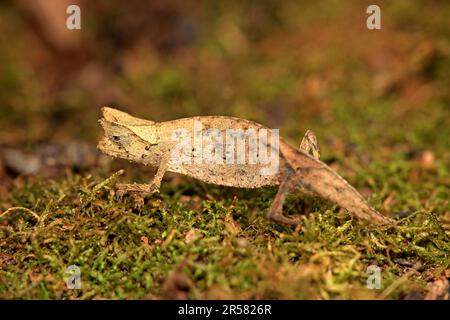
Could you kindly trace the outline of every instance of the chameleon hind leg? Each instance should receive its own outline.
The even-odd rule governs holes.
[[[293,218],[289,218],[283,215],[283,204],[287,195],[295,188],[294,179],[293,181],[294,173],[291,168],[285,168],[285,176],[280,185],[277,193],[267,214],[267,218],[268,218],[280,223],[296,226],[296,225],[300,224],[300,220]]]
[[[307,130],[302,140],[300,145],[299,150],[305,152],[305,153],[310,155],[317,160],[319,160],[320,156],[320,151],[318,145],[316,136],[313,131],[309,130]],[[302,193],[310,195],[314,195],[313,193],[309,191],[301,185],[301,181],[297,181],[296,188],[294,188]]]
[[[285,171],[284,178],[280,184],[278,191],[268,212],[267,217],[277,222],[296,226],[301,222],[297,219],[293,218],[289,218],[283,215],[283,204],[287,195],[288,194],[295,190],[299,190],[306,194],[313,194],[297,183],[296,181],[295,174],[292,169],[286,167]],[[315,134],[311,130],[307,130],[301,142],[299,150],[311,155],[313,157],[318,160],[320,156],[320,152]]]
[[[299,149],[304,152],[311,155],[316,159],[319,160],[320,156],[320,151],[318,145],[316,136],[313,131],[309,130],[307,130],[301,142]]]

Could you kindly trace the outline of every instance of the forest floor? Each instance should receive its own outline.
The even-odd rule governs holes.
[[[372,299],[449,299],[450,257],[450,45],[449,4],[444,1],[424,4],[398,1],[383,9],[383,30],[370,31],[365,28],[366,11],[356,0],[336,9],[336,3],[298,6],[287,3],[275,10],[268,0],[248,16],[245,4],[220,2],[219,8],[201,8],[190,16],[176,8],[183,26],[193,24],[192,36],[171,32],[174,43],[153,47],[137,36],[124,44],[113,34],[102,33],[113,19],[103,4],[93,8],[106,17],[90,27],[91,37],[82,41],[97,47],[96,55],[81,58],[71,57],[81,71],[67,71],[67,60],[61,61],[40,42],[16,7],[5,3],[0,11],[1,44],[0,101],[1,152],[0,167],[0,299]],[[298,228],[282,226],[265,218],[277,188],[248,190],[214,186],[174,174],[166,175],[160,193],[147,198],[142,208],[135,208],[130,198],[119,199],[114,191],[114,173],[123,168],[126,174],[116,179],[122,182],[149,182],[153,173],[148,168],[102,157],[94,149],[102,130],[97,122],[102,104],[108,103],[140,117],[160,121],[195,115],[231,115],[250,119],[280,130],[280,134],[296,147],[308,128],[317,133],[322,160],[348,180],[378,211],[399,221],[394,227],[373,227],[355,221],[342,209],[318,198],[297,194],[288,197],[284,212],[301,217],[302,223]],[[61,146],[74,141],[88,146],[80,152],[84,165],[68,166],[41,159],[58,159]],[[80,268],[81,289],[67,289],[67,268],[73,264]],[[380,277],[380,288],[367,287],[378,269]],[[38,172],[27,172],[29,162],[41,161]],[[136,33],[132,18],[119,25]],[[43,156],[30,160],[22,151]],[[111,55],[117,48],[122,55]],[[103,43],[91,40],[102,37]]]

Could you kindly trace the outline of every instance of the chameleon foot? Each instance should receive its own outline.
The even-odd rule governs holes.
[[[145,196],[159,191],[159,186],[152,184],[119,184],[118,183],[116,193],[120,199],[127,194],[131,193],[134,203],[134,208],[140,208],[144,206]]]
[[[159,186],[152,184],[119,184],[115,187],[117,187],[117,191],[116,192],[119,197],[123,197],[125,195],[130,193],[147,194],[152,194],[158,192],[159,192]]]
[[[266,216],[276,222],[288,225],[295,226],[299,225],[301,223],[299,219],[289,218],[281,214],[274,214],[269,211],[268,215]]]

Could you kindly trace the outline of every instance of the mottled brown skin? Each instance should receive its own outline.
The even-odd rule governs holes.
[[[154,167],[159,167],[162,159],[173,147],[172,134],[175,129],[185,129],[191,131],[195,120],[203,122],[204,129],[215,128],[223,132],[228,129],[267,128],[259,124],[243,119],[228,117],[212,116],[187,118],[157,123],[137,122],[128,115],[111,108],[103,108],[104,118],[101,122],[106,134],[99,144],[100,150],[109,155],[126,159]],[[239,165],[235,164],[211,165],[199,163],[185,164],[179,164],[168,162],[166,171],[184,174],[208,183],[227,186],[246,188],[254,188],[279,184],[279,176],[275,175],[269,176],[264,176],[260,174],[261,165],[257,164],[250,166],[246,164]]]
[[[190,176],[208,183],[220,185],[244,188],[255,188],[273,185],[280,185],[278,192],[267,215],[271,219],[284,224],[295,225],[299,224],[299,220],[285,217],[282,212],[283,203],[286,195],[297,190],[324,198],[339,205],[344,208],[357,219],[375,224],[384,225],[394,223],[391,219],[382,215],[372,208],[368,204],[360,194],[340,176],[320,160],[314,134],[310,130],[306,133],[299,150],[291,146],[280,137],[279,144],[279,168],[277,173],[273,175],[261,175],[261,168],[266,167],[259,164],[211,164],[197,163],[187,164],[173,163],[170,158],[171,152],[174,145],[171,134],[177,129],[192,130],[194,120],[201,121],[204,129],[215,128],[224,132],[228,129],[269,129],[262,125],[248,120],[231,117],[217,116],[193,117],[158,123],[134,117],[124,112],[112,108],[102,107],[103,117],[100,122],[105,131],[105,135],[99,143],[98,148],[105,154],[158,168],[157,173],[150,184],[132,184],[118,185],[118,192],[122,195],[126,193],[145,194],[158,192],[163,175],[167,171],[179,173]],[[268,139],[265,146],[272,147]]]
[[[301,191],[313,194],[335,203],[344,208],[350,213],[358,219],[375,224],[385,225],[393,223],[393,220],[382,215],[368,205],[365,199],[345,180],[325,164],[283,142],[280,146],[280,151],[282,155],[286,160],[289,169],[285,175],[282,183],[280,189],[286,188],[287,192],[300,188]],[[276,208],[272,205],[271,209],[276,214],[283,209]],[[277,195],[281,197],[283,192],[279,191]],[[284,184],[288,185],[285,188]]]

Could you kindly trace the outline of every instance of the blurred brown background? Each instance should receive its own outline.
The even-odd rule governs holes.
[[[433,143],[436,137],[435,126],[448,124],[449,80],[449,1],[395,1],[381,4],[382,30],[367,30],[366,25],[368,1],[211,1],[140,1],[10,0],[0,3],[0,113],[0,145],[25,147],[50,142],[86,141],[94,146],[101,132],[97,122],[100,107],[106,105],[115,106],[139,116],[158,121],[193,115],[231,115],[248,118],[281,129],[281,133],[297,144],[306,129],[311,128],[332,148],[341,148],[335,138],[351,140],[353,135],[363,135],[363,141],[377,145],[377,140],[388,146],[404,143],[421,145]],[[78,4],[81,9],[81,30],[67,30],[65,24],[67,18],[66,9],[69,4]]]

